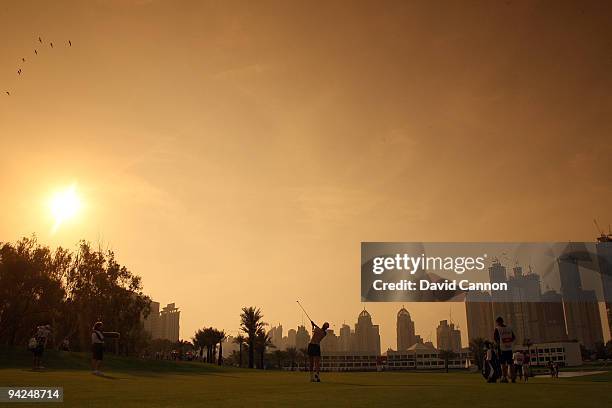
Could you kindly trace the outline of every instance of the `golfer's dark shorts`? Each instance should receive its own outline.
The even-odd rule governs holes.
[[[92,358],[95,360],[103,360],[104,345],[101,343],[95,343],[93,344],[92,345]]]
[[[513,354],[512,350],[505,350],[500,352],[500,364],[513,364]]]
[[[39,345],[32,349],[32,351],[34,356],[37,357],[42,357],[44,351],[44,347],[43,345]]]
[[[314,344],[310,343],[307,350],[308,356],[313,357],[320,357],[321,355],[320,345],[318,344]]]

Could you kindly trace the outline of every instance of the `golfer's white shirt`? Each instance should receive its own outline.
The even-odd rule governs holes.
[[[102,332],[98,331],[94,331],[93,333],[92,331],[92,342],[93,344],[100,343],[104,343],[104,336]],[[99,333],[99,337],[98,335]]]

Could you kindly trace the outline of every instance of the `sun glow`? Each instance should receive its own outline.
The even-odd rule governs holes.
[[[66,189],[58,192],[54,194],[49,203],[50,210],[55,222],[53,229],[53,233],[67,220],[73,218],[79,211],[81,207],[81,201],[76,191],[76,186],[72,185]]]

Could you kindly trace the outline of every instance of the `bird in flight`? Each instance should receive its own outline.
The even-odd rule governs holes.
[[[22,58],[22,62],[25,62],[26,61],[25,58]]]
[[[72,44],[71,45],[71,40],[68,40],[68,41],[70,48]]]
[[[17,70],[18,75],[21,75],[22,70],[20,69]]]
[[[8,96],[10,96],[10,92],[9,91],[5,91]]]
[[[51,48],[53,48],[53,44],[51,41],[50,44]]]
[[[38,54],[36,49],[34,49],[34,53],[37,55]]]
[[[38,39],[41,44],[42,42],[42,37],[41,39],[40,35]]]

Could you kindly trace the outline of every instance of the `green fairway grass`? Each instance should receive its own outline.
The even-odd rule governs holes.
[[[127,406],[150,407],[188,407],[211,406],[238,407],[246,406],[289,407],[347,406],[358,407],[380,406],[465,407],[496,407],[505,406],[538,407],[599,407],[612,406],[612,373],[568,379],[536,378],[525,384],[487,384],[480,375],[463,372],[439,373],[394,372],[354,373],[322,373],[322,383],[309,383],[307,373],[222,368],[200,363],[147,361],[109,356],[106,377],[93,376],[87,369],[87,355],[78,353],[52,353],[48,356],[46,369],[41,372],[34,372],[24,366],[22,356],[13,354],[0,362],[0,386],[60,386],[64,388],[64,403],[44,404],[71,407],[116,407]]]

